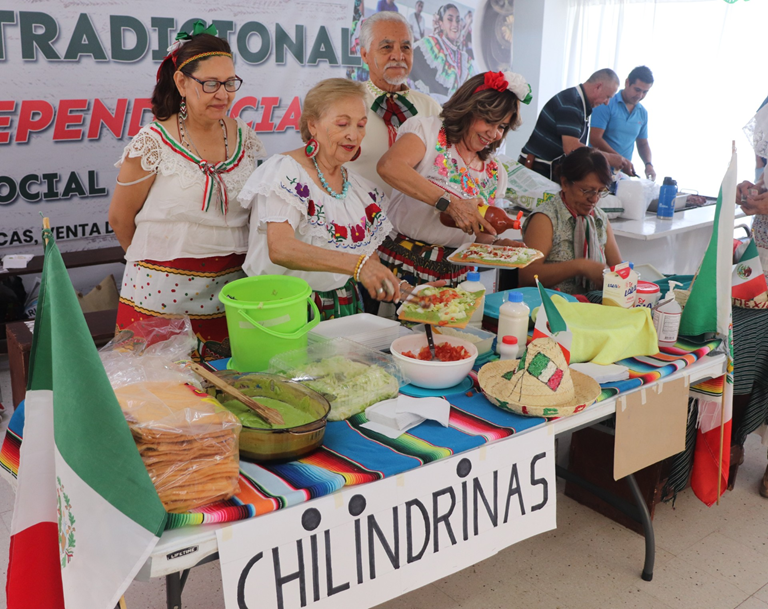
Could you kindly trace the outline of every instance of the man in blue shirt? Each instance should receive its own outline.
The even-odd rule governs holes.
[[[554,177],[554,166],[561,162],[564,156],[579,147],[586,146],[589,128],[589,118],[594,109],[606,104],[615,94],[619,85],[619,78],[612,69],[603,69],[593,73],[586,82],[562,91],[550,99],[542,108],[531,136],[523,148],[519,159],[520,163],[550,179]],[[604,153],[608,161],[612,167],[624,168],[625,160],[615,153]]]
[[[636,143],[638,152],[645,165],[645,174],[648,179],[655,180],[656,175],[652,162],[652,156],[648,140],[648,117],[646,109],[640,102],[647,94],[654,82],[651,70],[643,65],[632,70],[625,82],[625,87],[614,96],[607,105],[596,108],[592,114],[590,129],[590,145],[604,152],[618,154],[628,161],[631,161]],[[630,165],[630,176],[635,174],[634,168]]]

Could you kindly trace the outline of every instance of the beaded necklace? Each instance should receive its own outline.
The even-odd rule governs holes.
[[[191,151],[193,151],[199,158],[203,158],[196,146],[192,140],[191,135],[185,128],[185,121],[182,119],[180,114],[177,115],[180,135],[182,143]],[[228,140],[226,127],[224,121],[220,120],[219,122],[223,132],[225,151],[225,162],[229,157]]]
[[[341,194],[332,189],[325,179],[323,173],[320,169],[316,160],[313,156],[312,161],[314,165],[321,183],[326,191],[332,196],[337,199],[340,200],[345,198],[350,187],[350,183],[348,179],[348,175],[345,167],[341,166],[341,170],[343,181],[343,188]]]

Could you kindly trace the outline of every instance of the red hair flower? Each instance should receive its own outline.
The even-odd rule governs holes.
[[[475,93],[488,89],[493,89],[499,92],[507,91],[508,82],[503,72],[491,72],[489,71],[484,73],[484,83],[475,89]]]

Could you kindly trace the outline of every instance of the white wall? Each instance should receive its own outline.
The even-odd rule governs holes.
[[[506,152],[508,156],[516,159],[532,131],[541,108],[552,96],[568,86],[572,86],[579,83],[564,83],[564,77],[566,33],[566,20],[568,0],[518,0],[515,4],[513,42],[513,70],[523,75],[532,86],[533,100],[529,106],[521,105],[521,116],[523,123],[517,130],[508,134]]]

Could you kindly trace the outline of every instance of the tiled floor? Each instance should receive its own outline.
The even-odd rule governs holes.
[[[736,489],[724,496],[720,507],[705,508],[688,490],[679,496],[674,510],[670,504],[658,506],[654,522],[657,542],[655,573],[652,583],[640,580],[644,543],[643,538],[565,497],[558,488],[558,529],[520,543],[479,564],[385,604],[380,609],[768,609],[768,500],[758,495],[757,486],[766,466],[766,451],[755,435],[748,439],[744,466],[739,471]],[[218,562],[192,570],[183,596],[185,609],[224,609]],[[125,596],[129,609],[165,609],[165,581],[157,580],[148,583],[134,582]],[[9,531],[13,508],[13,491],[5,481],[0,481],[0,578],[5,581]],[[11,402],[6,356],[0,356],[0,390],[7,404]],[[5,607],[4,587],[0,585],[0,607]],[[1,424],[7,425],[8,413]]]

